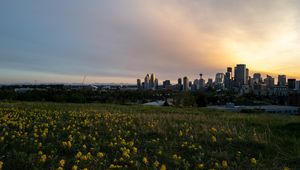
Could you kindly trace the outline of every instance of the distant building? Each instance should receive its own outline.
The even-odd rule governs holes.
[[[296,81],[296,85],[295,89],[299,92],[300,92],[300,81]]]
[[[159,82],[157,78],[155,78],[154,85],[153,89],[157,90],[159,85]]]
[[[258,84],[262,83],[262,77],[260,73],[254,73],[253,76],[253,84]]]
[[[213,87],[213,79],[212,78],[208,78],[207,87]]]
[[[249,84],[249,70],[250,69],[246,68],[246,84]]]
[[[275,82],[273,77],[268,75],[267,76],[265,79],[265,83],[267,88],[273,88],[274,86],[274,82]]]
[[[152,73],[150,77],[149,86],[150,89],[155,89],[155,81],[156,79],[154,74]]]
[[[178,78],[178,83],[177,84],[179,92],[180,91],[184,90],[183,89],[182,79],[180,78]]]
[[[215,88],[218,89],[224,89],[224,73],[217,73],[215,79]]]
[[[294,90],[296,87],[296,79],[288,79],[288,89],[290,90]]]
[[[171,81],[170,80],[167,80],[163,81],[163,88],[165,88],[165,89],[169,87],[170,85],[171,87]]]
[[[278,75],[278,84],[277,82],[278,86],[286,86],[286,75]]]
[[[241,87],[243,85],[247,84],[247,74],[246,65],[244,64],[239,64],[235,67],[234,71],[235,69],[234,76],[235,86],[237,87]]]
[[[149,89],[150,87],[150,78],[148,73],[144,79],[144,89]]]
[[[184,77],[183,80],[183,90],[185,91],[189,91],[189,82],[188,77]]]
[[[228,67],[227,70],[226,74],[225,72],[224,81],[224,85],[225,89],[232,89],[232,79],[233,81],[232,72],[232,67]]]
[[[141,80],[139,79],[137,79],[137,87],[138,89],[142,89],[142,87]]]
[[[205,81],[202,76],[204,75],[201,73],[200,74],[199,85],[199,89],[206,87],[205,86]]]

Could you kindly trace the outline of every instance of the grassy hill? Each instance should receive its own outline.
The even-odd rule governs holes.
[[[33,102],[23,102],[9,103],[1,102],[0,107],[0,168],[7,169],[105,169],[241,169],[300,169],[300,117],[268,114],[246,114],[199,108],[188,108],[156,107],[136,105],[82,104],[68,104]]]

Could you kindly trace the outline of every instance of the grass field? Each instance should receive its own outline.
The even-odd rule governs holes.
[[[267,114],[248,114],[225,112],[215,110],[192,108],[153,107],[136,105],[131,106],[100,104],[67,104],[30,102],[2,103],[0,105],[0,169],[124,169],[214,169],[258,169],[267,170],[300,169],[300,116],[287,116]]]

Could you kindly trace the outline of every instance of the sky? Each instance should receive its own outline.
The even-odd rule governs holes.
[[[191,79],[198,78],[200,73],[204,73],[204,78],[214,77],[216,72],[225,72],[227,66],[233,67],[239,63],[247,64],[250,73],[259,72],[272,75],[285,74],[291,78],[300,78],[300,0],[253,0],[249,1],[239,0],[191,0],[187,1],[179,0],[85,0],[53,0],[49,1],[31,0],[1,0],[0,5],[0,83],[81,83],[84,77],[86,77],[85,83],[135,83],[137,78],[143,79],[147,73],[155,73],[160,81],[167,79],[175,80],[179,77],[187,76]]]

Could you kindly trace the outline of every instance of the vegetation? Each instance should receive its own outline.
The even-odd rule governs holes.
[[[0,107],[0,169],[110,169],[216,169],[261,169],[265,170],[270,169],[274,170],[278,169],[300,169],[300,117],[265,114],[261,113],[252,114],[248,113],[234,113],[194,107],[177,108],[169,107],[155,107],[136,105],[88,104],[65,104],[36,102],[1,102]]]

